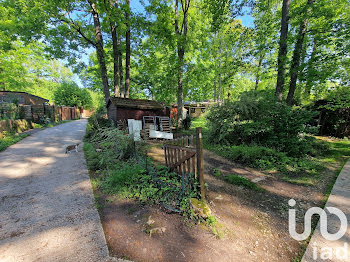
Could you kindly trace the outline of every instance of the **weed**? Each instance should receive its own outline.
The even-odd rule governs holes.
[[[231,174],[226,176],[222,174],[222,173],[219,169],[215,168],[213,170],[214,177],[215,176],[233,185],[241,186],[245,188],[246,188],[260,192],[261,192],[265,191],[255,183],[246,178],[236,174]]]
[[[260,187],[255,183],[246,178],[243,177],[235,174],[231,174],[229,175],[224,177],[224,180],[229,183],[235,185],[241,186],[246,188],[260,192],[264,192],[264,189]]]
[[[0,137],[0,152],[4,150],[10,146],[18,142],[28,136],[30,135],[23,133],[25,134],[18,134],[3,132],[1,136]]]

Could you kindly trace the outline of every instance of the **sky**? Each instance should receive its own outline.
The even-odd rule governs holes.
[[[131,8],[134,13],[144,13],[145,11],[144,6],[143,8],[142,2],[145,2],[147,5],[147,0],[143,1],[137,0],[131,0],[130,2]],[[245,15],[243,16],[238,16],[237,19],[240,19],[242,23],[243,26],[253,27],[253,17],[249,15]],[[89,51],[88,49],[88,54],[83,54],[81,60],[86,64],[88,64],[89,56],[90,53],[94,51],[93,47],[92,49],[91,47]],[[81,88],[84,87],[81,80],[80,80],[79,76],[75,74],[74,79],[74,80]]]

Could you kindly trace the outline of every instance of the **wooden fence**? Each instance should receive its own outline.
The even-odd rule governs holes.
[[[0,118],[10,119],[14,120],[15,119],[24,119],[28,121],[33,122],[39,123],[48,118],[52,121],[70,120],[79,119],[80,117],[80,113],[81,109],[76,107],[53,106],[49,105],[22,105],[16,106],[12,104],[14,106],[3,105],[5,104],[0,104]]]
[[[164,152],[166,165],[173,171],[180,175],[185,174],[194,173],[200,184],[201,197],[204,201],[205,197],[204,168],[203,154],[202,141],[202,128],[198,127],[196,130],[196,137],[192,136],[185,136],[168,141],[164,144]]]
[[[36,122],[40,122],[42,119],[47,118],[51,119],[51,121],[72,120],[81,118],[80,117],[80,109],[76,107],[53,106],[47,105],[26,105],[24,106],[20,106],[20,109],[22,113],[23,118],[30,121]]]

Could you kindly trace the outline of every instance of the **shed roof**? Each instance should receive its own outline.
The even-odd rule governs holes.
[[[111,97],[109,101],[107,106],[111,105],[109,104],[111,103],[118,107],[128,108],[147,109],[163,109],[164,107],[164,105],[160,102],[152,100],[140,99],[135,99],[116,97]]]
[[[30,96],[38,98],[47,101],[45,102],[49,102],[49,100],[35,95],[25,92],[21,91],[0,91],[0,94],[5,94],[3,95],[8,94],[26,94]]]

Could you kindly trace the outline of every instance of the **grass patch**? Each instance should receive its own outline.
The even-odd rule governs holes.
[[[3,132],[2,134],[2,138],[0,138],[0,152],[3,151],[10,146],[18,142],[28,136],[30,135],[23,133],[22,134],[8,133]]]
[[[296,158],[287,156],[286,154],[267,147],[242,145],[238,146],[206,145],[208,149],[225,158],[243,165],[267,171],[278,171],[286,181],[305,185],[312,185],[319,177],[319,172],[324,168],[314,157]]]
[[[235,174],[231,174],[229,175],[224,177],[224,180],[229,183],[235,185],[239,186],[260,192],[261,192],[265,191],[255,183],[246,178],[243,177]]]
[[[63,121],[51,122],[50,122],[46,124],[33,123],[33,126],[35,129],[40,128],[48,128],[52,127],[66,123],[74,121],[75,120],[61,120]]]
[[[248,189],[260,192],[264,192],[265,190],[257,185],[257,184],[246,178],[236,174],[223,175],[220,170],[216,169],[212,170],[214,171],[213,174],[217,177],[233,185],[241,186]]]

